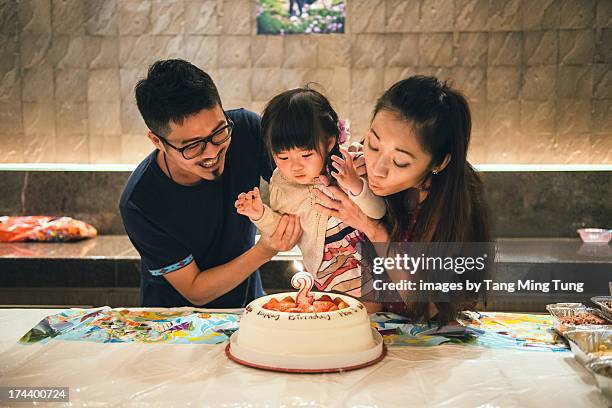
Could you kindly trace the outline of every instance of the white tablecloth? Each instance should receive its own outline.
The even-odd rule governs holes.
[[[0,309],[0,386],[62,386],[70,388],[71,406],[99,407],[104,406],[129,407],[153,406],[254,407],[552,407],[608,407],[611,403],[599,392],[591,375],[575,361],[571,353],[562,353],[487,349],[457,345],[446,345],[434,347],[393,347],[386,358],[375,366],[351,372],[319,375],[271,373],[240,366],[227,359],[223,351],[225,345],[104,344],[83,342],[52,341],[41,345],[18,345],[16,340],[45,316],[57,311],[34,309]]]

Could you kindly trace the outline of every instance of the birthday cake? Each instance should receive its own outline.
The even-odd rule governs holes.
[[[364,305],[350,296],[317,292],[311,293],[312,275],[305,273],[298,273],[292,280],[293,286],[301,289],[297,294],[289,292],[266,296],[256,299],[247,306],[241,318],[238,331],[232,335],[226,352],[231,359],[239,363],[260,368],[282,371],[315,372],[338,371],[358,368],[378,362],[384,355],[384,347],[381,335],[372,328]]]

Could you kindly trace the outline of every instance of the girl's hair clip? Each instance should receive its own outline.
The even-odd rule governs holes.
[[[350,123],[348,119],[339,119],[337,123],[339,133],[338,136],[338,144],[342,144],[346,142],[350,136]]]

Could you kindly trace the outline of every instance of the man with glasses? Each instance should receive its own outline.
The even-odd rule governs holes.
[[[268,181],[272,171],[261,136],[259,115],[244,109],[224,111],[215,85],[209,75],[184,60],[162,60],[152,65],[146,78],[138,82],[135,91],[138,108],[149,130],[148,137],[156,148],[137,168],[128,181],[120,201],[120,209],[127,234],[141,256],[141,305],[154,307],[203,306],[214,308],[242,307],[255,298],[264,295],[258,269],[279,251],[293,248],[302,233],[296,216],[285,216],[273,236],[264,237],[254,244],[255,229],[248,219],[236,213],[234,203],[239,193],[250,190],[259,185],[261,176]]]

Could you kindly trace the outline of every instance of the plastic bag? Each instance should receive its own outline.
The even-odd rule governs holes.
[[[81,221],[68,217],[34,216],[28,216],[16,217],[4,216],[0,218],[0,242],[14,242],[27,241],[50,242],[60,242],[73,241],[97,236],[97,230],[91,225]]]

